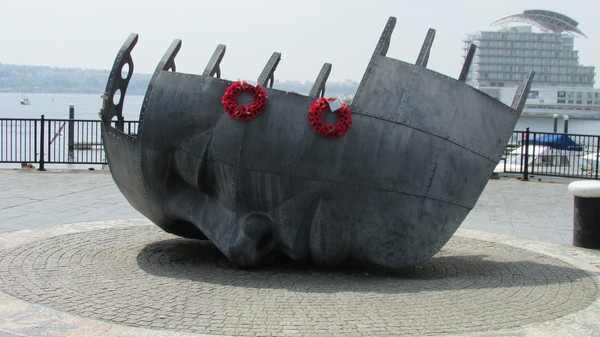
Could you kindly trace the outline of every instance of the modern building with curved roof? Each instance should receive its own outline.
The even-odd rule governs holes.
[[[579,23],[573,19],[565,15],[551,11],[534,9],[536,10],[525,10],[523,13],[510,15],[496,20],[491,24],[502,24],[514,22],[519,22],[533,24],[545,31],[556,33],[574,33],[586,37],[586,35],[577,27]]]
[[[585,36],[578,27],[578,22],[562,14],[544,10],[527,10],[520,14],[506,16],[493,22],[503,27],[497,31],[480,31],[468,34],[464,41],[464,56],[466,57],[472,44],[477,46],[467,78],[467,83],[504,102],[510,102],[517,87],[531,70],[536,72],[524,112],[524,116],[550,116],[557,114],[600,119],[600,89],[594,89],[595,79],[595,67],[579,64],[579,52],[574,48],[575,36]]]

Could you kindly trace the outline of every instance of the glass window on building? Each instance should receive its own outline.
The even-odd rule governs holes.
[[[565,97],[565,91],[558,91],[557,93],[557,97]]]

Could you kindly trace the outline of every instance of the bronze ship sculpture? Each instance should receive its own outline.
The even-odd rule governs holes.
[[[280,59],[280,53],[274,53],[259,76],[257,85],[220,79],[220,65],[226,46],[218,46],[201,76],[176,72],[175,58],[182,41],[175,40],[159,63],[149,85],[141,108],[138,133],[133,135],[124,132],[122,110],[127,86],[133,72],[132,50],[138,39],[137,34],[131,34],[118,53],[107,84],[101,114],[104,145],[112,176],[121,191],[132,206],[165,231],[183,237],[210,240],[235,266],[248,267],[269,263],[278,252],[296,260],[311,260],[321,266],[333,266],[352,260],[393,268],[409,267],[426,261],[444,246],[476,203],[501,155],[525,104],[533,72],[518,89],[511,107],[464,83],[476,48],[471,47],[459,78],[453,79],[426,68],[435,31],[430,29],[415,65],[386,57],[395,23],[393,16],[387,23],[350,106],[323,97],[331,65],[325,63],[309,95],[273,89],[274,73]],[[323,115],[332,111],[338,116],[335,124],[325,124]]]

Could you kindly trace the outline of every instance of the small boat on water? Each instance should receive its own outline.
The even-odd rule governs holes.
[[[26,96],[25,95],[26,90],[25,89],[25,84],[22,89],[22,99],[20,100],[20,104],[23,105],[29,105],[31,104],[31,100]],[[27,77],[26,70],[26,66],[24,66],[23,75],[23,76],[26,81]]]
[[[599,155],[596,153],[589,153],[580,158],[582,159],[581,170],[589,174],[595,174],[598,170],[598,161]]]
[[[502,160],[498,164],[494,170],[494,173],[510,172],[523,172],[526,164],[530,173],[550,173],[570,175],[584,175],[588,174],[592,167],[596,167],[593,157],[584,156],[586,153],[581,145],[572,140],[569,136],[560,134],[547,134],[539,137],[514,149]]]
[[[546,145],[529,145],[519,147],[509,153],[505,159],[500,161],[494,170],[494,173],[511,172],[522,172],[526,162],[530,173],[534,167],[538,170],[551,169],[555,170],[564,169],[562,170],[576,171],[576,164],[581,156],[582,150],[571,150],[561,149]],[[527,152],[527,160],[524,159]]]

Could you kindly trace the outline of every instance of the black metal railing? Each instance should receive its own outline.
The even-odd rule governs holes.
[[[0,119],[0,163],[36,163],[42,171],[46,164],[107,164],[101,137],[101,120],[47,119],[42,115],[40,119]],[[599,179],[600,136],[586,135],[533,132],[528,129],[524,131],[515,131],[510,138],[506,152],[494,172],[515,173],[522,174],[525,181],[532,175],[539,175]],[[124,132],[128,134],[137,134],[138,121],[125,121]]]
[[[0,163],[38,163],[40,171],[44,169],[45,164],[107,164],[101,137],[101,120],[50,119],[46,119],[42,114],[41,119],[10,119],[4,118],[0,119]],[[125,121],[124,126],[124,132],[131,134],[137,134],[138,121]]]
[[[8,163],[23,162],[36,162],[39,154],[38,141],[40,126],[40,120],[34,119],[0,119],[0,162]]]
[[[527,180],[532,175],[537,175],[584,178],[589,179],[598,179],[600,142],[600,136],[588,135],[533,132],[528,129],[524,131],[515,131],[510,138],[507,149],[495,172],[518,173],[523,174],[523,180]]]

